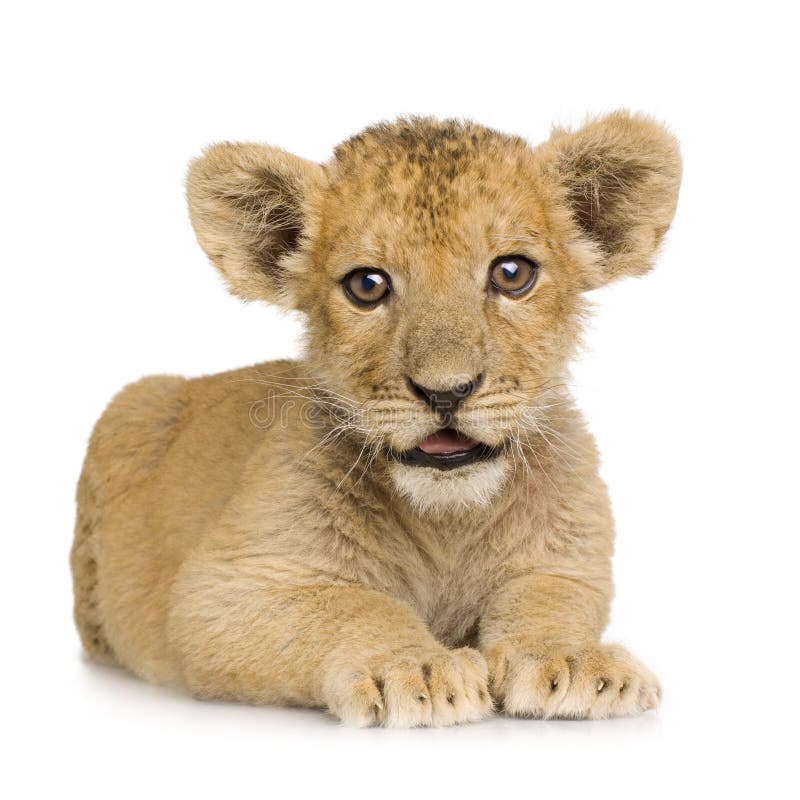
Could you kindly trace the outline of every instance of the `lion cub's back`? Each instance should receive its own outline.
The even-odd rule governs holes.
[[[116,395],[94,427],[78,489],[78,512],[72,557],[76,621],[86,650],[99,657],[120,662],[151,680],[169,681],[169,665],[163,661],[166,649],[163,637],[170,582],[185,554],[217,516],[232,493],[252,452],[268,436],[266,417],[279,412],[264,403],[270,392],[265,381],[296,382],[298,368],[293,362],[273,362],[193,380],[174,376],[151,376],[127,386]]]

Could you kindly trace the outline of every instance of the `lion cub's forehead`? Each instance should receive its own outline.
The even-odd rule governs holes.
[[[338,146],[329,168],[331,195],[327,216],[333,224],[330,232],[333,237],[368,241],[371,248],[389,250],[400,243],[407,247],[448,242],[448,247],[457,247],[458,243],[503,233],[503,222],[519,211],[519,196],[530,183],[532,152],[523,139],[503,134],[469,122],[413,118],[371,127]]]
[[[401,161],[433,170],[439,167],[454,169],[463,168],[479,160],[481,156],[496,154],[501,150],[521,152],[527,150],[527,145],[520,137],[508,135],[468,121],[450,120],[441,121],[430,118],[402,118],[392,123],[382,123],[368,128],[340,144],[335,151],[335,158],[345,169],[362,168],[365,161],[375,166],[383,166]]]

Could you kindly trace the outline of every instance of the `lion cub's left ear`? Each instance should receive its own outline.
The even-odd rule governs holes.
[[[658,247],[670,225],[675,212],[681,177],[681,157],[677,141],[664,127],[644,116],[618,112],[591,121],[575,132],[555,130],[550,140],[536,150],[536,156],[542,169],[545,184],[553,190],[556,202],[567,208],[581,235],[589,240],[601,258],[584,277],[586,288],[594,288],[623,275],[639,275],[650,269]]]
[[[222,274],[231,291],[246,300],[259,299],[292,307],[293,301],[285,278],[292,266],[292,258],[312,235],[316,219],[314,202],[322,193],[326,180],[322,166],[273,147],[254,144],[221,143],[208,147],[201,157],[191,163],[187,179],[187,196],[192,224],[200,244],[212,262]]]

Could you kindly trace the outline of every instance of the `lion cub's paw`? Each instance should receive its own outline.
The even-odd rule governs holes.
[[[416,654],[412,656],[389,654],[374,660],[369,669],[360,669],[341,675],[329,682],[326,691],[328,709],[346,723],[360,727],[375,725],[399,727],[443,726],[478,720],[492,713],[492,703],[488,688],[488,670],[483,656],[476,650],[467,647],[456,650],[445,650]]]
[[[624,648],[616,645],[599,645],[578,649],[541,645],[525,650],[499,647],[488,654],[493,698],[502,704],[505,714],[543,718],[600,719],[611,717],[636,715],[659,706],[661,689],[657,678]]]

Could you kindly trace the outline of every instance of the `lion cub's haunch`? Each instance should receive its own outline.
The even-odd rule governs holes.
[[[317,165],[273,147],[251,144],[215,144],[190,166],[187,189],[192,222],[203,249],[237,295],[303,311],[308,325],[303,361],[274,362],[205,378],[149,377],[125,388],[111,403],[93,432],[78,490],[78,516],[72,557],[77,625],[87,652],[156,682],[183,686],[196,695],[323,707],[354,725],[444,725],[483,718],[495,709],[520,716],[593,718],[638,713],[659,704],[657,679],[622,647],[600,644],[611,596],[612,519],[592,440],[567,391],[565,379],[586,309],[583,293],[617,277],[647,272],[673,216],[682,172],[677,143],[663,128],[644,117],[618,113],[591,121],[575,133],[557,129],[548,142],[532,150],[522,139],[469,123],[412,118],[373,127],[339,145],[329,163]]]

